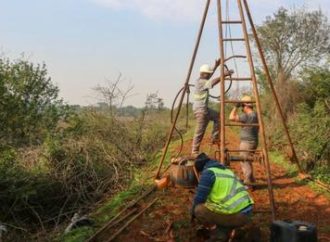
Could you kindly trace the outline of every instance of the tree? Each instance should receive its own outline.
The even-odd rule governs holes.
[[[106,85],[102,86],[103,85],[98,85],[92,89],[98,94],[99,103],[107,104],[111,116],[113,116],[115,113],[116,108],[121,108],[126,100],[128,98],[134,95],[132,92],[135,86],[130,83],[128,85],[126,89],[125,89],[119,86],[123,80],[121,72],[114,81],[108,80],[106,81]]]
[[[330,101],[330,69],[325,67],[319,68],[309,69],[305,71],[302,78],[304,81],[304,87],[303,91],[304,97],[304,102],[300,103],[298,111],[295,115],[294,119],[291,120],[291,127],[296,140],[298,140],[297,144],[298,150],[306,163],[308,168],[311,169],[324,166],[330,169],[330,106],[328,105]]]
[[[163,99],[158,96],[158,92],[156,92],[154,93],[148,94],[146,100],[145,104],[145,108],[149,110],[156,110],[160,111],[164,109],[164,104]]]
[[[308,12],[304,10],[299,10],[290,12],[284,8],[280,8],[272,17],[267,17],[266,21],[261,26],[257,27],[257,30],[264,49],[264,53],[272,73],[274,83],[285,115],[287,115],[292,109],[296,100],[292,98],[292,92],[296,89],[295,82],[293,88],[290,81],[296,79],[296,75],[305,68],[315,66],[323,62],[330,55],[330,27],[327,19],[321,10]],[[259,71],[260,75],[263,73]]]
[[[67,109],[63,104],[62,100],[58,98],[59,88],[52,83],[50,76],[48,78],[47,70],[45,65],[36,65],[25,60],[11,61],[7,59],[0,59],[0,93],[1,97],[0,106],[0,137],[1,143],[18,145],[39,143],[48,132],[55,128],[59,120],[65,116]]]

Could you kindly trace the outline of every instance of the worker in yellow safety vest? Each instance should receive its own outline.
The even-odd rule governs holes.
[[[220,58],[214,62],[216,63],[212,69],[209,65],[205,64],[200,67],[200,75],[199,79],[195,82],[195,88],[193,98],[193,110],[196,121],[196,126],[192,146],[192,156],[195,157],[200,153],[199,151],[202,140],[209,121],[213,121],[212,143],[217,143],[219,140],[219,112],[218,112],[208,107],[209,101],[209,90],[220,82],[220,77],[211,79],[215,71],[220,65]],[[234,73],[233,70],[225,70],[225,76],[228,76]]]
[[[209,241],[227,241],[231,230],[243,226],[251,222],[252,211],[254,203],[246,188],[231,170],[220,164],[218,161],[212,160],[206,155],[203,153],[196,158],[195,164],[195,168],[200,175],[199,182],[191,211],[193,220],[195,218],[203,224],[209,227],[213,225],[213,230],[210,231],[211,236]]]

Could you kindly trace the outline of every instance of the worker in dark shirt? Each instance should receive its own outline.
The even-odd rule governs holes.
[[[245,160],[241,162],[241,165],[244,176],[244,184],[249,185],[254,184],[255,180],[253,173],[253,168],[251,160],[253,154],[256,149],[258,145],[258,138],[259,130],[258,126],[247,126],[241,128],[240,137],[240,151],[241,149],[240,156]],[[229,116],[229,120],[239,122],[245,124],[258,124],[258,118],[257,113],[253,110],[252,98],[249,96],[244,96],[241,100],[247,103],[239,103],[234,107]],[[242,114],[238,115],[238,109],[242,106]]]
[[[203,153],[196,158],[195,167],[200,176],[199,182],[193,204],[192,209],[192,217],[195,218],[206,226],[216,225],[216,228],[212,231],[210,241],[227,241],[230,231],[235,228],[243,226],[250,222],[254,203],[252,199],[244,186],[231,170],[220,164],[218,161],[212,160],[206,155]]]

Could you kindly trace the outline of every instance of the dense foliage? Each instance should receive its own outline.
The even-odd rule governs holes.
[[[304,169],[325,181],[329,182],[329,176],[330,166],[329,162],[330,144],[330,70],[328,61],[330,56],[330,26],[327,19],[321,11],[308,12],[301,10],[290,12],[281,8],[274,16],[268,18],[258,29],[272,74],[274,83],[287,121],[301,162]],[[273,99],[261,68],[257,71],[262,88],[261,91],[266,120],[269,142],[273,148],[283,152],[288,143],[284,134],[282,126],[274,104]]]
[[[36,65],[24,60],[19,60],[12,62],[5,59],[0,59],[0,93],[1,97],[0,114],[0,140],[1,144],[18,145],[34,144],[42,142],[42,139],[46,136],[48,132],[54,129],[58,120],[65,117],[67,110],[58,96],[59,89],[51,81],[47,75],[47,71],[45,65]]]
[[[46,233],[55,228],[68,219],[76,212],[85,212],[91,205],[103,198],[105,194],[112,194],[126,187],[132,179],[134,169],[145,164],[152,158],[162,145],[169,118],[169,111],[149,111],[133,109],[134,116],[119,116],[120,112],[115,110],[127,110],[113,106],[112,110],[95,107],[84,108],[80,107],[70,108],[64,105],[58,97],[58,87],[51,82],[44,65],[40,66],[21,60],[13,62],[1,60],[0,67],[1,113],[0,118],[1,125],[0,162],[0,222],[6,225],[9,231],[6,235],[7,241],[28,241],[30,234],[41,230]]]
[[[298,150],[301,157],[307,170],[313,171],[318,176],[319,174],[329,182],[330,160],[330,81],[330,69],[321,68],[314,70],[308,70],[303,78],[304,89],[303,87],[305,97],[304,101],[299,104],[297,112],[294,114],[290,120],[290,124],[293,132],[293,135],[297,143]]]

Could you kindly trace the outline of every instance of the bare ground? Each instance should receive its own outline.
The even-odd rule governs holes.
[[[117,238],[117,241],[135,241],[139,242],[160,241],[180,241],[184,242],[193,241],[203,241],[196,234],[196,224],[191,224],[189,212],[194,194],[194,190],[185,189],[176,187],[171,187],[162,191],[158,191],[148,198],[149,202],[155,197],[159,198],[158,202],[148,210]],[[288,177],[286,171],[277,165],[271,164],[276,204],[276,210],[277,219],[285,220],[289,219],[307,221],[317,225],[319,233],[319,241],[323,242],[330,241],[330,202],[324,195],[316,193],[307,185],[295,181],[295,178]],[[261,229],[262,237],[262,241],[269,242],[269,228],[271,221],[271,217],[266,179],[263,167],[258,163],[254,163],[255,174],[258,185],[257,189],[251,193],[255,202],[254,216],[253,221]],[[227,137],[230,141],[229,148],[237,148],[238,140],[234,133],[228,130]],[[202,149],[212,156],[213,150],[209,145],[206,137]],[[184,145],[183,154],[189,155],[191,142],[188,142]],[[241,175],[239,164],[233,164],[232,168],[235,170],[236,174]]]

